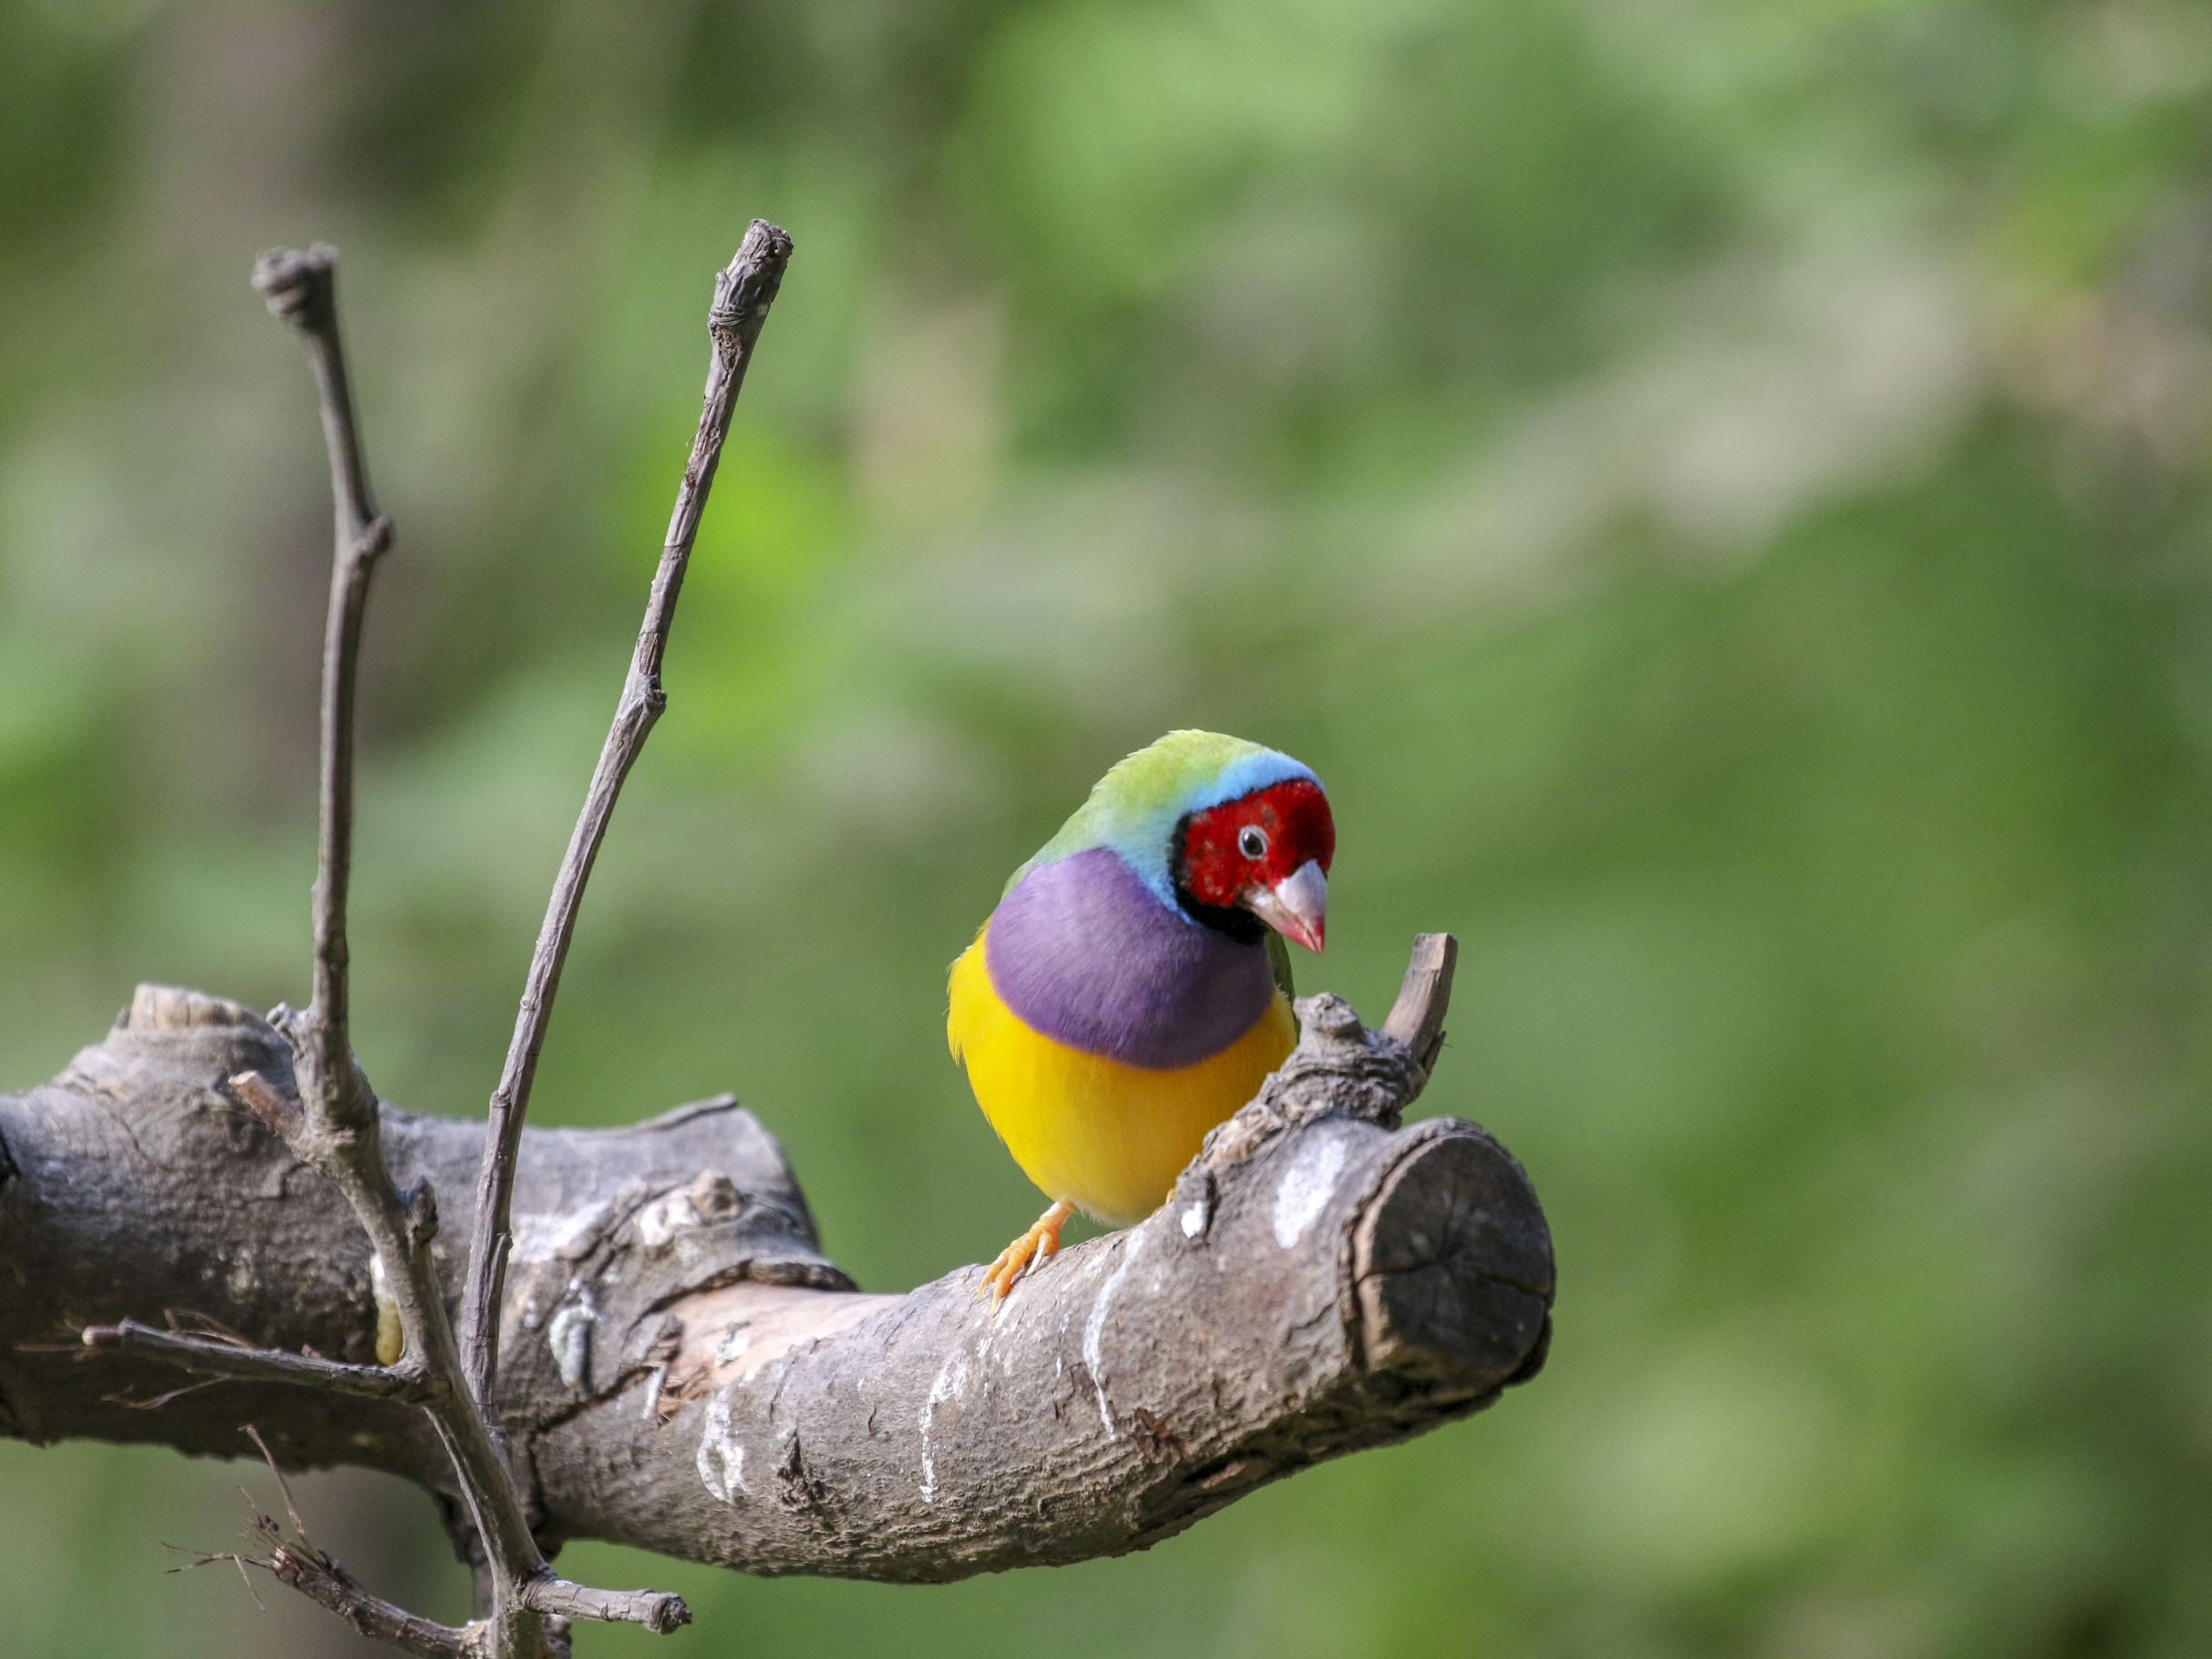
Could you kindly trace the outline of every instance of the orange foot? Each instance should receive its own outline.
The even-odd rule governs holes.
[[[1076,1212],[1073,1205],[1064,1202],[1055,1202],[1034,1224],[1005,1248],[985,1272],[975,1293],[980,1297],[988,1288],[992,1293],[994,1312],[1020,1279],[1059,1250],[1061,1232]]]

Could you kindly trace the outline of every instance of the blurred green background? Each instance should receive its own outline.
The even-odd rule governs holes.
[[[749,1579],[577,1545],[577,1574],[682,1590],[699,1620],[677,1639],[583,1628],[578,1654],[2094,1658],[2212,1652],[2212,7],[2157,0],[2006,5],[1879,0],[0,0],[0,1082],[49,1076],[148,978],[267,1002],[305,997],[314,687],[328,512],[306,368],[245,281],[261,246],[335,241],[377,490],[400,528],[371,611],[355,940],[357,1041],[381,1091],[420,1110],[482,1111],[551,872],[605,727],[698,405],[710,276],[756,213],[789,226],[799,248],[742,404],[669,654],[670,709],[627,795],[587,909],[537,1099],[539,1121],[612,1124],[733,1086],[791,1151],[837,1259],[880,1291],[988,1257],[1037,1207],[943,1052],[942,971],[1025,857],[1111,759],[1173,724],[1220,727],[1290,749],[1327,779],[1342,831],[1329,957],[1301,972],[1379,1014],[1420,928],[1463,940],[1452,1047],[1423,1108],[1481,1120],[1527,1161],[1555,1227],[1562,1294],[1550,1369],[1483,1417],[1297,1477],[1142,1556],[929,1590]],[[96,1446],[0,1447],[0,1648],[33,1655],[356,1654],[336,1622],[221,1571],[168,1578],[161,1543],[223,1547],[254,1471]],[[310,1523],[379,1586],[455,1617],[462,1590],[426,1503],[389,1483],[339,1473],[305,1483]]]

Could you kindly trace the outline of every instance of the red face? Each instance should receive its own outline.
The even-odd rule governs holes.
[[[1308,779],[1291,779],[1192,815],[1189,820],[1178,874],[1183,886],[1202,903],[1228,908],[1245,901],[1253,890],[1272,890],[1310,861],[1317,862],[1325,875],[1332,860],[1335,837],[1328,799],[1319,785]]]

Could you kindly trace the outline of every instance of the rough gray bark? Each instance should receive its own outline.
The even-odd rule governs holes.
[[[804,1200],[775,1142],[728,1097],[616,1131],[527,1131],[515,1184],[516,1247],[504,1303],[498,1406],[538,1538],[599,1537],[749,1570],[923,1582],[1142,1548],[1263,1483],[1328,1456],[1409,1436],[1483,1407],[1542,1363],[1553,1283],[1550,1242],[1535,1197],[1511,1155],[1474,1125],[1446,1119],[1396,1128],[1427,1075],[1399,1030],[1432,1055],[1451,964],[1428,946],[1386,1031],[1369,1031],[1332,996],[1302,1003],[1304,1040],[1257,1100],[1214,1133],[1165,1208],[1140,1226],[1068,1249],[1023,1282],[996,1315],[975,1297],[972,1266],[903,1296],[863,1296],[820,1254]],[[197,993],[143,987],[113,1031],[47,1086],[0,1099],[0,1433],[40,1442],[83,1436],[237,1456],[249,1421],[286,1467],[365,1464],[453,1496],[453,1468],[421,1411],[398,1401],[262,1381],[215,1380],[149,1407],[193,1378],[126,1331],[96,1353],[77,1340],[86,1326],[175,1325],[367,1366],[377,1331],[367,1242],[342,1195],[298,1161],[226,1081],[251,1070],[283,1085],[292,1064],[286,1041],[250,1010]],[[383,1105],[383,1145],[402,1190],[422,1178],[458,1203],[432,1254],[455,1306],[484,1123],[422,1118]]]

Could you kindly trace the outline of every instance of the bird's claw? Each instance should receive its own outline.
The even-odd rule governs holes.
[[[1009,1244],[985,1270],[975,1293],[979,1299],[988,1291],[991,1295],[994,1313],[1018,1282],[1059,1251],[1061,1231],[1074,1215],[1073,1205],[1057,1202],[1031,1227]]]

